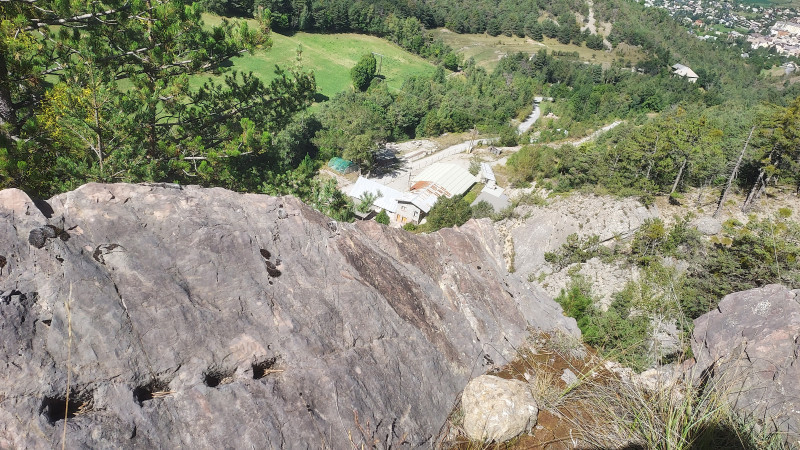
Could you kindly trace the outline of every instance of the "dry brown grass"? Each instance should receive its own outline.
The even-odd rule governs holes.
[[[562,44],[555,39],[545,38],[541,43],[527,38],[500,36],[494,37],[484,34],[458,34],[442,28],[432,31],[435,37],[440,38],[454,49],[466,59],[474,58],[478,66],[492,70],[504,55],[519,52],[531,54],[543,49],[560,52],[578,52],[578,60],[608,66],[615,60],[628,60],[635,63],[644,58],[641,51],[635,47],[622,44],[610,52],[603,50],[593,50],[586,47],[569,44]]]
[[[532,448],[562,449],[583,448],[627,448],[675,450],[692,449],[756,449],[775,450],[787,448],[782,435],[761,429],[752,421],[741,420],[730,408],[730,399],[741,385],[742,374],[704,382],[690,374],[659,377],[656,382],[646,382],[638,375],[604,359],[566,333],[534,333],[524,348],[519,349],[516,360],[490,374],[504,378],[526,380],[540,408],[537,425],[530,436],[520,436],[513,441],[494,446],[467,440],[460,428],[459,418],[464,416],[457,404],[448,423],[447,433],[449,439],[440,440],[441,447],[464,449],[503,448],[523,449]],[[568,385],[560,377],[566,368],[577,376],[578,382]]]

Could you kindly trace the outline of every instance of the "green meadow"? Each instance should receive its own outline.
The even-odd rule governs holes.
[[[275,65],[286,68],[298,65],[314,72],[318,87],[318,92],[327,97],[332,97],[337,93],[351,88],[350,70],[364,54],[373,52],[384,56],[376,56],[380,67],[380,72],[390,89],[400,89],[404,81],[411,76],[435,73],[435,66],[422,58],[406,51],[400,47],[383,39],[371,36],[356,34],[321,34],[299,33],[289,36],[282,35],[272,32],[272,47],[267,50],[259,50],[252,54],[246,54],[233,59],[233,68],[240,71],[251,71],[267,82],[274,77]],[[204,15],[204,22],[210,25],[220,22],[221,17],[211,15]],[[195,85],[199,85],[209,77],[200,77],[191,82]],[[298,62],[298,50],[301,55]]]

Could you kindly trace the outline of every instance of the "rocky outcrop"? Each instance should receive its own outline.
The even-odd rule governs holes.
[[[717,234],[721,232],[722,228],[722,223],[717,219],[710,217],[705,216],[703,217],[699,217],[691,221],[691,225],[704,235],[709,236]]]
[[[544,259],[545,253],[558,250],[566,242],[569,235],[576,234],[583,239],[596,235],[604,245],[615,245],[615,237],[628,238],[648,219],[660,217],[657,207],[647,208],[634,198],[621,199],[604,196],[572,194],[556,197],[547,206],[519,206],[516,212],[518,217],[497,223],[501,234],[507,235],[509,249],[507,253],[513,255],[513,264],[517,274],[524,279],[536,281],[550,296],[557,296],[572,280],[571,270],[566,269],[553,273],[553,269]],[[628,267],[618,262],[604,262],[596,257],[579,266],[578,273],[592,283],[592,291],[604,308],[610,304],[612,294],[621,290],[627,282],[638,280],[638,269]]]
[[[462,397],[462,408],[464,413],[463,426],[465,433],[470,439],[482,442],[504,442],[529,431],[537,424],[538,406],[527,383],[522,381],[505,379],[490,375],[482,375],[470,381],[464,390]]]
[[[537,273],[546,265],[543,253],[556,250],[567,241],[567,237],[574,233],[582,237],[597,235],[601,241],[611,240],[616,236],[629,237],[646,219],[658,217],[658,209],[648,209],[635,199],[618,199],[602,196],[576,194],[557,198],[548,206],[530,206],[520,207],[518,215],[523,218],[513,225],[512,235],[515,247],[515,267],[522,274]]]
[[[430,445],[466,382],[495,363],[505,363],[531,326],[546,329],[562,327],[577,333],[574,323],[547,296],[506,275],[498,237],[489,223],[471,222],[460,229],[419,236],[369,222],[353,224],[335,223],[291,197],[277,198],[194,187],[90,184],[37,205],[18,189],[0,193],[0,448],[51,448],[60,446],[64,429],[68,448],[266,448]]]
[[[762,288],[729,294],[720,303],[718,309],[706,314],[695,320],[692,348],[697,362],[691,371],[694,376],[724,386],[732,400],[734,407],[747,418],[770,429],[785,433],[791,445],[800,447],[800,366],[797,359],[800,354],[800,290],[791,290],[779,285],[769,285]]]

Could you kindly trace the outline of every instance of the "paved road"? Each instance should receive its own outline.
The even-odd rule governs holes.
[[[583,144],[596,138],[601,134],[606,132],[620,125],[623,121],[618,120],[614,122],[599,129],[587,136],[572,142],[573,146],[577,147]]]
[[[534,101],[534,108],[531,114],[527,117],[525,121],[518,125],[517,130],[518,134],[523,134],[528,131],[539,118],[541,114],[540,105],[540,100]]]

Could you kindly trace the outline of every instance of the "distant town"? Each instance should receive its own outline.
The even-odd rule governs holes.
[[[750,43],[752,49],[765,48],[774,48],[778,54],[793,57],[800,57],[800,15],[795,9],[784,7],[755,5],[722,1],[678,0],[643,0],[646,6],[667,9],[675,19],[687,25],[692,33],[702,40],[734,40],[743,39]],[[748,55],[743,53],[743,58]]]

